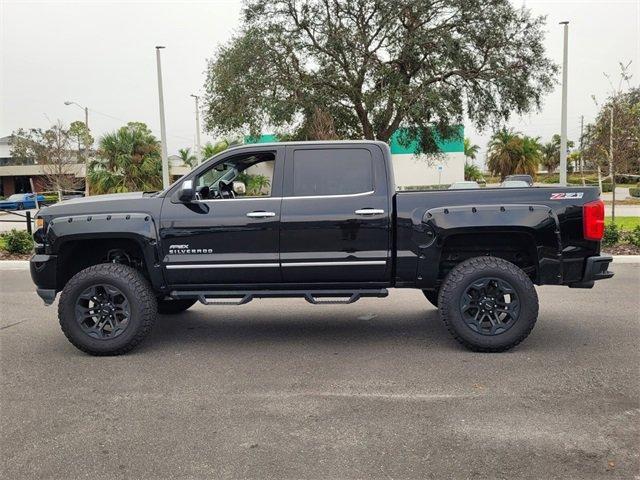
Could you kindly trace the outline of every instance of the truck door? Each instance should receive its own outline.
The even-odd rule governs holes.
[[[185,204],[169,194],[163,203],[160,226],[161,247],[164,258],[165,277],[171,286],[189,285],[189,287],[226,284],[260,284],[281,282],[278,245],[282,195],[283,147],[261,148],[244,148],[235,154],[231,151],[216,162],[184,178],[192,180],[197,192],[196,200]]]
[[[385,282],[389,280],[391,271],[391,207],[387,176],[383,154],[378,146],[364,144],[320,144],[287,146],[285,168],[285,181],[280,230],[280,256],[283,280],[292,283],[312,283]]]

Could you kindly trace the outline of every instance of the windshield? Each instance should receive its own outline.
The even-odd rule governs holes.
[[[22,200],[24,196],[23,194],[14,194],[7,198],[7,200],[14,201],[18,200]]]

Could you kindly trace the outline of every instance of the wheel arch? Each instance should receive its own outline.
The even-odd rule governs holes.
[[[470,258],[480,256],[492,256],[509,261],[524,270],[534,283],[543,284],[561,283],[561,245],[559,223],[556,215],[549,207],[540,205],[491,205],[489,206],[469,206],[441,207],[428,210],[424,214],[421,227],[427,240],[421,245],[417,271],[417,283],[420,288],[437,288],[449,271],[457,264]]]
[[[77,272],[92,265],[113,261],[118,264],[118,259],[109,258],[108,253],[114,250],[120,250],[131,257],[129,262],[145,275],[155,290],[164,290],[165,284],[160,265],[155,226],[153,221],[148,214],[120,213],[116,214],[82,215],[54,218],[48,225],[46,237],[51,253],[57,255],[58,261],[56,290],[61,290],[69,279]]]

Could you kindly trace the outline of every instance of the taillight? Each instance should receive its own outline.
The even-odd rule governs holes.
[[[605,212],[604,203],[601,199],[588,203],[583,206],[583,233],[586,240],[598,241],[602,240],[604,232],[604,222]]]

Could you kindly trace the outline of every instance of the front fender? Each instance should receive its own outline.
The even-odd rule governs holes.
[[[87,215],[74,215],[57,217],[49,221],[45,237],[48,254],[59,255],[65,244],[72,241],[113,239],[129,239],[134,241],[140,246],[152,285],[157,289],[164,288],[164,281],[158,255],[157,244],[157,231],[154,220],[149,214],[141,213],[102,213]]]
[[[438,279],[439,268],[443,246],[448,238],[454,235],[465,234],[500,233],[522,233],[530,236],[537,256],[537,283],[562,283],[562,267],[561,258],[562,252],[559,223],[558,219],[552,209],[543,205],[530,205],[506,204],[504,205],[494,205],[439,207],[427,210],[424,214],[420,225],[416,226],[414,236],[422,239],[417,246],[419,251],[417,277],[417,283],[422,288],[434,287]]]

